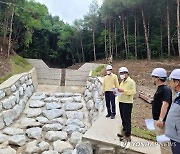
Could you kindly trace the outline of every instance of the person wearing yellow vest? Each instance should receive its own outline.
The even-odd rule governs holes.
[[[113,74],[112,71],[112,67],[111,65],[107,65],[106,69],[107,73],[107,75],[105,77],[102,85],[103,93],[105,96],[106,103],[107,113],[106,118],[111,117],[111,119],[114,119],[116,114],[115,98],[115,94],[114,96],[112,89],[114,88],[118,88],[119,86],[118,78],[117,75]]]
[[[123,128],[122,129],[121,134],[117,134],[121,141],[127,140],[125,141],[131,141],[131,116],[133,104],[133,98],[136,93],[136,85],[134,81],[134,80],[129,77],[129,72],[127,68],[125,67],[121,67],[119,70],[120,77],[122,81],[118,89],[119,92],[122,93],[118,98],[120,114],[122,120],[122,124]]]

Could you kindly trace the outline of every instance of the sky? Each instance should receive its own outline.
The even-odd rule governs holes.
[[[60,19],[67,23],[72,24],[75,19],[82,19],[83,17],[83,16],[87,14],[89,10],[89,6],[92,2],[94,0],[36,0],[36,1],[46,5],[49,11],[49,13],[53,15],[54,16],[56,15],[60,17]],[[103,0],[97,0],[99,5],[101,5]]]

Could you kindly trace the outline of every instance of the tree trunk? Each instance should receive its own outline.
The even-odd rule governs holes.
[[[147,49],[147,59],[150,60],[151,60],[151,53],[149,45],[149,41],[147,28],[146,23],[145,17],[143,9],[141,10],[142,14],[143,22],[145,37]]]
[[[113,55],[112,54],[111,48],[112,50],[111,43],[111,27],[110,18],[109,20],[109,56]]]
[[[12,45],[11,41],[12,35],[13,21],[15,8],[14,7],[14,0],[13,0],[12,13],[11,14],[10,27],[9,39],[8,44],[8,49],[7,56],[9,59],[11,47]]]
[[[93,45],[94,57],[94,61],[96,61],[96,53],[95,40],[95,29],[93,27]]]
[[[180,0],[177,0],[177,27],[178,41],[178,48],[179,58],[180,56],[180,22],[179,15],[180,7],[179,9],[180,5]]]
[[[168,58],[170,58],[171,54],[170,41],[170,23],[169,10],[169,0],[167,0],[167,28],[168,42]]]
[[[141,37],[140,36],[140,21],[138,16],[137,21],[137,38]],[[137,55],[141,58],[143,57],[143,53],[141,52]]]
[[[149,39],[150,27],[150,14],[149,12],[148,19],[147,27],[148,31],[148,37]]]
[[[72,62],[74,66],[76,62],[75,61],[75,57],[73,51],[71,51],[72,61]],[[74,48],[73,47],[73,49],[74,49]]]
[[[135,29],[134,28],[135,32],[134,34],[135,38],[135,57],[137,60],[137,20],[135,15],[134,19]]]
[[[78,47],[76,47],[76,51],[78,56],[77,59],[78,57],[78,63],[82,62],[81,58],[82,58],[80,53]]]
[[[112,27],[111,40],[111,44],[112,50],[111,50],[112,52],[112,56],[114,56],[114,45],[115,37],[114,39],[115,36],[113,32],[114,28],[115,30],[114,26],[115,28],[115,23],[113,22]]]
[[[125,48],[125,52],[126,56],[125,54],[127,60],[128,58],[127,44],[126,36],[125,27],[124,16],[122,16],[122,24],[123,28],[124,40]]]
[[[105,34],[104,38],[105,44],[105,57],[107,58],[108,57],[107,52],[107,33],[106,35],[107,31],[107,27],[105,22]]]
[[[163,39],[162,26],[162,14],[161,16],[160,19],[161,17],[160,22],[160,55],[163,59]]]
[[[70,46],[71,50],[70,48],[70,52],[72,57],[72,60],[73,66],[76,62],[74,53],[75,47],[73,44],[73,41],[71,41]]]
[[[112,40],[111,43],[112,43],[111,46],[112,47],[111,52],[112,50],[111,55],[114,56],[114,43],[113,34],[111,40]]]
[[[130,50],[129,47],[129,27],[128,16],[127,19],[127,37],[126,35],[127,41],[127,50],[128,48],[127,53],[128,55]]]
[[[121,30],[122,26],[121,28],[121,22],[119,22],[119,26],[120,24],[119,29],[119,39],[118,37],[119,45],[119,55],[121,52],[121,34],[122,36]]]
[[[83,45],[82,36],[80,31],[80,36],[81,46],[81,50],[82,54],[83,62],[85,62],[85,58]]]
[[[3,26],[3,35],[4,33],[3,40],[3,45],[4,45],[7,33],[8,29],[8,22],[7,11],[5,9],[5,14]]]
[[[117,59],[118,57],[118,52],[117,39],[117,31],[116,18],[115,21],[115,43],[116,53],[115,57],[116,56]]]

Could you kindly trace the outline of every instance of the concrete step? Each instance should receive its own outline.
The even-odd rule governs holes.
[[[66,79],[64,80],[75,81],[83,81],[84,82],[85,81],[86,83],[87,77],[81,76],[66,76]]]
[[[65,86],[51,85],[46,85],[42,84],[44,85],[39,84],[37,88],[37,92],[53,93],[60,92],[65,93],[65,92],[80,93],[82,94],[84,91],[84,87],[80,86]]]
[[[89,73],[87,73],[87,71],[85,72],[84,71],[79,71],[79,70],[70,70],[70,69],[66,69],[66,76],[72,76],[72,75],[75,75],[75,76],[88,76]],[[89,71],[88,72],[89,72]]]
[[[81,66],[78,70],[80,71],[89,72],[93,70],[99,66],[104,64],[92,63],[85,63],[85,64]]]
[[[66,86],[83,86],[84,87],[86,83],[84,80],[84,82],[82,81],[76,81],[70,80],[66,80],[65,83]]]
[[[39,77],[38,82],[38,84],[51,85],[56,85],[60,86],[60,80],[58,79],[59,80],[53,79],[44,79],[46,78],[40,79]]]
[[[31,65],[37,68],[43,68],[48,69],[49,68],[45,63],[43,60],[39,59],[25,59],[31,64],[33,64]]]
[[[56,72],[52,71],[54,72],[51,71],[47,72],[49,71],[45,72],[39,72],[37,69],[37,75],[38,79],[44,79],[42,78],[47,79],[59,79],[60,81],[61,77],[61,72],[59,71]]]

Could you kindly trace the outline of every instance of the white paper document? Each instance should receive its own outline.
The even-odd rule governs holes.
[[[157,142],[161,142],[159,143],[165,142],[169,142],[171,140],[169,138],[164,135],[161,135],[156,137]]]
[[[116,97],[117,96],[121,96],[121,94],[118,90],[118,88],[112,88],[112,91],[115,92]]]
[[[145,119],[145,122],[148,130],[155,130],[154,121],[153,119]]]

